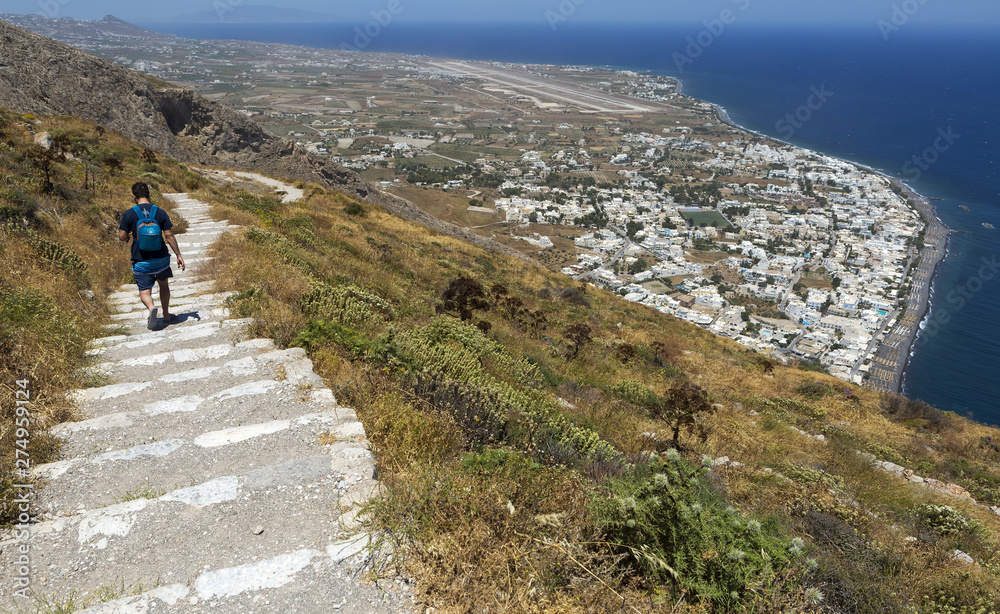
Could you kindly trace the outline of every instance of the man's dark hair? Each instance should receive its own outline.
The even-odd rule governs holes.
[[[133,196],[137,199],[150,199],[150,193],[147,184],[141,182],[137,182],[132,185],[131,189]]]

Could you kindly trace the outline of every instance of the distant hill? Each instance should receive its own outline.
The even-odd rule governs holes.
[[[126,68],[0,20],[0,107],[37,115],[68,115],[94,122],[118,132],[140,144],[184,162],[238,168],[320,183],[452,236],[513,255],[518,252],[429,215],[402,198],[383,192],[358,175],[326,158],[309,153],[286,140],[268,134],[259,125],[227,105],[209,100],[195,92]],[[99,22],[123,31],[132,25],[108,16]]]
[[[282,23],[305,22],[325,22],[338,21],[342,19],[332,14],[281,7],[242,4],[225,11],[219,10],[211,10],[181,15],[169,21],[188,23]]]
[[[66,17],[58,18],[51,18],[35,14],[24,15],[0,13],[0,20],[10,23],[47,37],[62,40],[72,40],[76,36],[84,36],[119,41],[132,39],[148,41],[153,40],[169,40],[177,38],[175,35],[158,33],[135,25],[109,15],[97,20],[83,20]]]

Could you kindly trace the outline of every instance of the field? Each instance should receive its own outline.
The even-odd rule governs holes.
[[[720,213],[713,211],[700,211],[698,212],[681,212],[681,216],[691,224],[698,227],[711,226],[719,228],[734,228]]]
[[[729,253],[710,251],[693,250],[685,252],[685,256],[688,261],[698,264],[713,264],[728,257]]]
[[[651,292],[657,294],[666,294],[672,289],[660,281],[653,281],[642,284],[642,287]]]
[[[456,224],[465,227],[473,227],[491,224],[501,220],[501,215],[468,211],[469,203],[469,198],[457,193],[447,193],[439,190],[429,189],[407,185],[399,185],[392,188],[392,192],[397,194],[410,201],[422,210],[438,219]]]

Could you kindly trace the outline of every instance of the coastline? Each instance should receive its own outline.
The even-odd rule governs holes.
[[[871,366],[874,372],[883,376],[865,378],[864,386],[896,394],[902,393],[903,379],[921,329],[920,325],[930,316],[934,281],[941,264],[948,255],[950,236],[954,231],[946,226],[940,219],[931,198],[920,194],[900,179],[866,165],[848,160],[843,161],[883,177],[902,192],[903,196],[922,216],[925,222],[924,247],[917,253],[918,263],[916,270],[908,268],[906,277],[910,284],[910,290],[906,298],[906,309],[891,327],[883,327],[876,335],[885,334],[884,338],[877,344]],[[720,122],[733,128],[793,147],[813,151],[742,126],[733,121],[723,106],[703,100],[712,106]],[[672,76],[677,81],[679,93],[683,91],[682,81]],[[692,96],[687,97],[700,100]]]
[[[937,273],[949,250],[950,237],[954,230],[950,229],[938,218],[934,204],[926,197],[916,192],[903,182],[893,179],[894,183],[902,187],[904,194],[913,201],[918,210],[924,213],[927,220],[924,248],[919,252],[920,262],[917,272],[910,275],[913,281],[910,297],[916,292],[918,296],[917,304],[911,306],[912,301],[907,300],[907,310],[904,318],[908,317],[912,308],[913,323],[908,332],[901,347],[903,351],[897,360],[894,370],[894,386],[891,392],[902,393],[902,384],[906,369],[911,360],[915,345],[920,333],[922,323],[930,316],[932,307],[930,302]],[[915,288],[919,280],[920,284],[919,289]]]

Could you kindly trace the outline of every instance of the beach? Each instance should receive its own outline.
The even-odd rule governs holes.
[[[934,206],[929,199],[915,192],[908,186],[894,179],[894,183],[902,188],[904,193],[924,216],[927,225],[923,248],[919,254],[919,263],[915,270],[910,270],[908,274],[911,284],[910,290],[906,297],[906,310],[879,346],[872,367],[873,376],[877,370],[884,377],[873,377],[866,381],[869,387],[895,393],[901,392],[902,380],[920,330],[920,324],[929,315],[931,295],[935,276],[940,265],[948,253],[949,236],[954,232],[945,226],[937,216]]]

